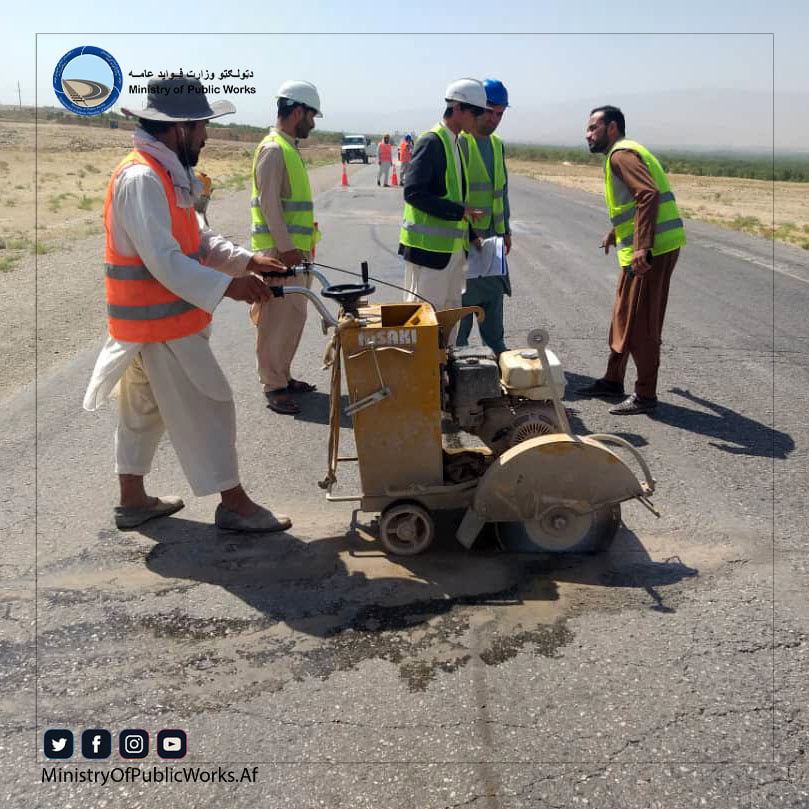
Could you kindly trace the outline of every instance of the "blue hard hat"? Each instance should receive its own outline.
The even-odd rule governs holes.
[[[412,138],[410,134],[406,134],[404,137],[405,140],[409,142],[412,141]]]
[[[508,107],[508,93],[503,83],[495,79],[488,78],[483,80],[483,85],[486,92],[487,101],[489,104]]]

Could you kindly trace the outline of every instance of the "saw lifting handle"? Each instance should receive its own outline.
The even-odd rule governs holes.
[[[308,298],[318,311],[326,327],[337,327],[338,323],[337,319],[331,314],[319,297],[319,296],[306,287],[287,286],[281,287],[270,287],[276,297],[280,297],[292,294],[298,294],[303,295]]]
[[[645,480],[641,483],[645,495],[648,496],[654,493],[656,487],[656,483],[647,464],[639,451],[630,443],[622,437],[610,434],[591,434],[587,437],[604,444],[611,444],[625,449],[635,458],[642,470]]]
[[[314,267],[312,263],[308,261],[304,261],[303,263],[295,268],[296,274],[300,272],[301,273],[315,277],[320,283],[322,288],[326,288],[330,285],[330,281],[323,273],[316,269]]]

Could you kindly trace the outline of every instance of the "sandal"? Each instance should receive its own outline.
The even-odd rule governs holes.
[[[301,380],[290,379],[286,390],[291,393],[304,394],[312,392],[317,389],[316,385],[311,384]]]
[[[285,415],[292,415],[300,413],[300,407],[295,401],[290,398],[286,387],[265,392],[265,396],[268,402],[268,407],[277,413]]]

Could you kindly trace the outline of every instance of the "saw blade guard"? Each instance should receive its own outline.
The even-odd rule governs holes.
[[[492,463],[479,482],[472,504],[458,530],[458,540],[469,548],[485,523],[520,523],[542,529],[528,532],[541,548],[545,543],[542,538],[558,534],[547,550],[560,551],[570,550],[580,544],[582,531],[577,529],[623,501],[643,497],[649,493],[647,484],[640,482],[632,471],[617,454],[593,437],[579,437],[557,433],[527,440],[506,451]]]

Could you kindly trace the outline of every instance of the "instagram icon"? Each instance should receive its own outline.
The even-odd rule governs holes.
[[[141,759],[147,757],[149,750],[149,735],[147,731],[140,729],[126,729],[119,732],[119,754],[122,758],[129,759]]]

